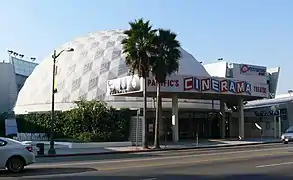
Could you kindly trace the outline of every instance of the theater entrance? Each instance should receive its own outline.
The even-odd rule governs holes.
[[[220,122],[218,117],[213,117],[208,121],[210,122],[211,130],[211,138],[216,138],[214,139],[221,138],[220,127]]]
[[[212,138],[221,138],[220,127],[220,118],[217,116],[212,116],[207,112],[196,112],[198,113],[202,113],[201,117],[184,117],[179,119],[179,136],[180,140],[196,140],[197,136],[202,139],[203,138],[207,138],[205,139]]]
[[[179,115],[179,140],[192,140],[196,141],[197,135],[199,139],[221,139],[221,117],[219,113],[203,112],[183,112],[181,111]],[[162,125],[163,133],[164,135],[160,137],[162,142],[167,141],[172,141],[173,132],[172,131],[172,119],[169,111],[164,111],[162,117],[163,121]],[[148,138],[150,143],[153,143],[155,128],[155,115],[153,111],[148,115],[151,116],[148,120]],[[225,131],[225,137],[229,137],[229,120],[228,122],[229,116],[227,112],[226,117],[227,118]]]

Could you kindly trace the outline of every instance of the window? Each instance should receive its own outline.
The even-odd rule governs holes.
[[[3,146],[4,146],[8,143],[6,141],[0,140],[0,147]]]

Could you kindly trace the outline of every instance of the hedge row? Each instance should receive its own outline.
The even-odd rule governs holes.
[[[55,138],[72,138],[76,140],[83,141],[127,141],[129,137],[130,127],[131,112],[129,109],[125,109],[117,110],[113,108],[107,106],[104,102],[94,101],[87,101],[84,100],[76,102],[76,108],[68,111],[62,112],[56,112],[54,127],[55,134],[54,135]],[[19,132],[34,133],[50,133],[51,113],[49,112],[47,113],[32,113],[24,115],[17,115],[16,118]]]

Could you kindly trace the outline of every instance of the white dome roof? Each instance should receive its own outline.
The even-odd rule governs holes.
[[[209,77],[210,75],[206,70],[203,65],[199,62],[190,54],[186,51],[184,49],[180,48],[181,50],[181,56],[179,68],[178,74],[181,75],[191,75],[196,76]]]
[[[55,96],[56,110],[69,109],[73,102],[82,97],[89,100],[94,99],[105,101],[115,106],[115,101],[126,102],[130,102],[129,100],[141,101],[140,98],[106,96],[106,84],[107,80],[126,76],[128,71],[124,61],[125,59],[122,50],[121,40],[125,37],[122,30],[110,30],[106,31],[101,31],[78,38],[71,42],[65,44],[56,50],[58,52],[69,47],[74,48],[74,52],[64,52],[57,60],[57,64],[58,68],[56,78],[56,83],[58,91]],[[25,84],[19,93],[18,99],[16,103],[15,110],[16,114],[34,111],[46,111],[50,110],[52,83],[52,59],[50,55],[40,63],[26,81]],[[205,76],[209,76],[209,75],[203,66],[191,55],[181,48],[182,54],[178,74],[183,75]]]

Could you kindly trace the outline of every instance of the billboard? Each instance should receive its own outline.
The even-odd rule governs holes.
[[[142,91],[143,83],[142,78],[141,78],[136,75],[132,76],[128,76],[121,78],[110,80],[107,81],[107,95],[116,95],[130,93],[140,92]]]
[[[266,74],[266,67],[261,66],[249,65],[245,64],[241,64],[239,65],[240,69],[240,74],[246,75],[250,75],[265,76]]]

